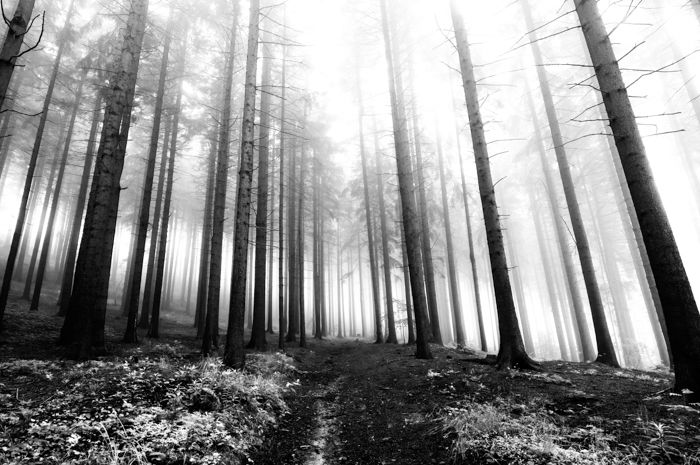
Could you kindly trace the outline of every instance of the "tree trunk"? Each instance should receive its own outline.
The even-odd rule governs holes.
[[[411,66],[409,76],[410,82],[409,87],[413,104],[412,113],[412,120],[417,179],[418,211],[420,216],[422,256],[428,307],[432,337],[432,342],[443,345],[439,321],[439,315],[435,282],[430,223],[428,219],[428,209],[426,189],[426,182],[418,117],[418,108],[413,87],[413,70]]]
[[[298,303],[297,247],[296,230],[296,195],[297,191],[296,172],[296,146],[291,148],[289,167],[290,175],[288,194],[288,225],[287,223],[289,251],[288,264],[288,288],[289,290],[287,331],[286,342],[295,342],[298,329],[298,312],[299,308]]]
[[[211,145],[208,164],[207,187],[205,198],[203,227],[202,231],[200,260],[196,302],[195,318],[197,331],[197,338],[202,338],[206,321],[206,311],[207,293],[209,277],[209,266],[212,226],[212,214],[216,172],[215,172],[217,160],[217,148],[216,131],[213,131],[210,142]]]
[[[120,180],[124,162],[124,148],[128,137],[129,125],[148,7],[148,0],[132,0],[121,52],[120,62],[111,83],[96,166],[76,267],[74,285],[69,308],[61,333],[60,342],[66,345],[76,345],[78,358],[87,358],[93,353],[104,353],[104,323],[108,293],[110,268],[121,185]]]
[[[261,98],[258,155],[259,153],[257,195],[255,250],[255,269],[253,314],[253,324],[251,338],[248,347],[263,351],[267,345],[265,333],[266,293],[266,285],[271,286],[272,282],[266,283],[267,243],[267,232],[269,169],[270,119],[270,94],[268,88],[271,83],[271,56],[264,46],[262,60],[263,64],[262,77]]]
[[[267,250],[268,258],[267,268],[268,274],[267,279],[268,283],[267,288],[267,311],[266,332],[270,334],[274,334],[273,325],[273,297],[274,259],[274,213],[275,191],[274,174],[275,170],[274,163],[274,149],[272,150],[273,156],[270,161],[271,165],[270,171],[271,175],[270,183],[271,187],[270,202],[269,236],[269,246]]]
[[[73,276],[82,223],[93,164],[97,133],[102,113],[101,108],[103,100],[101,90],[98,90],[92,111],[93,115],[83,169],[75,209],[65,261],[65,267],[63,271],[62,284],[60,294],[60,304],[58,315],[63,317],[67,314],[73,282]]]
[[[214,199],[208,283],[206,319],[202,343],[202,352],[204,356],[208,356],[212,348],[218,348],[218,334],[222,252],[223,248],[225,209],[229,162],[232,89],[235,43],[240,5],[239,0],[234,0],[233,5],[233,22],[229,37],[224,76],[223,106],[219,131],[218,150]]]
[[[477,171],[477,175],[486,230],[496,303],[500,340],[500,345],[497,361],[498,368],[531,368],[533,363],[525,351],[514,303],[505,252],[502,232],[492,177],[488,152],[479,105],[478,95],[467,35],[463,20],[457,10],[456,0],[451,0],[450,6],[466,101],[469,115],[470,127]]]
[[[83,68],[82,75],[76,93],[74,104],[68,127],[62,155],[59,164],[59,169],[53,194],[52,204],[49,211],[49,217],[47,226],[42,243],[41,254],[37,270],[37,274],[34,286],[34,290],[30,306],[30,310],[38,310],[40,297],[49,254],[56,216],[57,215],[61,191],[71,143],[78,111],[81,103],[84,83],[88,72],[88,68]]]
[[[35,1],[33,0],[19,0],[12,19],[10,21],[9,26],[0,54],[0,109],[4,110],[7,106],[5,101],[8,89],[16,63],[16,59],[20,56],[20,51],[31,19]],[[72,12],[69,11],[69,19]]]
[[[588,238],[581,213],[560,128],[553,99],[544,67],[544,63],[535,32],[528,0],[522,0],[523,9],[528,30],[528,34],[532,51],[553,143],[554,149],[572,225],[575,240],[590,306],[598,354],[596,361],[615,367],[619,366],[606,319],[598,282],[596,276],[591,255]]]
[[[454,318],[454,323],[456,334],[457,344],[462,347],[466,347],[466,340],[463,325],[463,318],[459,295],[454,249],[447,191],[444,158],[442,144],[438,129],[437,134],[437,147],[440,176],[443,219],[445,230],[448,273],[451,302]]]
[[[149,248],[149,257],[146,269],[146,277],[144,285],[144,297],[138,327],[144,329],[148,329],[153,299],[153,288],[155,276],[155,270],[158,252],[158,242],[160,235],[160,228],[162,216],[162,207],[167,175],[168,158],[170,135],[172,127],[172,115],[170,118],[166,115],[165,125],[159,170],[159,178],[156,192],[156,197]]]
[[[256,81],[259,39],[259,0],[251,0],[250,7],[243,115],[241,135],[241,153],[236,202],[236,211],[233,247],[234,245],[230,308],[224,362],[227,366],[238,369],[243,369],[245,362],[244,337],[245,296],[247,273],[247,257],[251,199],[251,191],[255,137],[254,123],[255,121]],[[264,338],[264,312],[262,326]]]
[[[13,86],[12,98],[8,102],[4,109],[4,117],[2,120],[2,126],[0,129],[0,195],[4,189],[4,184],[7,178],[2,176],[9,162],[9,149],[11,145],[12,135],[8,133],[10,129],[10,124],[13,119],[13,112],[15,104],[20,95],[20,91],[24,82],[27,73],[20,73]]]
[[[432,358],[428,338],[429,331],[424,279],[420,253],[420,225],[416,210],[413,176],[411,166],[407,123],[405,113],[405,107],[401,90],[400,77],[395,71],[386,0],[381,0],[382,22],[386,59],[387,63],[392,113],[393,131],[396,155],[399,186],[402,208],[402,215],[408,258],[416,325],[416,358],[428,359]]]
[[[322,339],[321,326],[321,279],[322,269],[320,259],[320,248],[319,199],[320,195],[319,180],[320,175],[319,170],[319,165],[318,154],[316,151],[313,158],[313,183],[313,220],[313,277],[314,299],[313,313],[314,321],[314,331],[313,335],[315,339]]]
[[[639,221],[654,277],[656,281],[668,331],[674,364],[675,388],[681,392],[684,388],[692,392],[687,399],[692,402],[700,398],[700,316],[672,230],[655,184],[627,91],[607,32],[595,2],[588,0],[575,0],[576,9],[595,69],[610,124]]]
[[[285,183],[285,147],[286,136],[285,132],[286,120],[286,48],[283,45],[282,71],[282,82],[280,118],[280,136],[279,159],[280,172],[279,177],[279,207],[278,230],[278,247],[279,245],[278,269],[278,348],[284,351],[286,320],[285,298],[286,294],[285,290],[284,267],[284,207],[285,191],[284,187]]]
[[[131,258],[133,274],[130,278],[130,291],[126,308],[128,313],[126,330],[123,338],[123,342],[135,344],[138,340],[136,328],[140,297],[143,265],[150,215],[151,201],[153,186],[153,180],[155,171],[161,122],[170,49],[172,38],[172,30],[174,18],[174,11],[171,7],[170,15],[165,33],[165,40],[161,62],[158,85],[154,110],[154,117],[149,147],[144,183],[139,211],[138,227],[134,254]]]

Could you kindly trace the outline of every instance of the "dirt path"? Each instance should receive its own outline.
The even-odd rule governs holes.
[[[332,342],[311,343],[308,350],[293,350],[300,371],[300,383],[294,396],[290,397],[290,412],[252,458],[254,464],[324,464],[328,463],[357,464],[412,464],[449,463],[448,442],[432,420],[434,410],[449,403],[450,392],[441,392],[428,375],[429,370],[440,364],[440,353],[435,361],[420,361],[413,358],[412,348],[389,345],[381,346],[359,342]]]

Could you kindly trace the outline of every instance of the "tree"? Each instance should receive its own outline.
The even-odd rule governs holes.
[[[370,263],[370,272],[372,292],[372,299],[374,312],[376,343],[383,343],[381,317],[378,270],[377,267],[377,258],[375,254],[375,249],[369,189],[369,183],[367,165],[367,157],[364,138],[363,117],[363,103],[359,70],[359,65],[356,65],[356,82],[358,98],[358,119],[359,135],[360,153],[362,168],[363,184],[365,219],[367,234]],[[387,313],[391,307],[387,306]]]
[[[243,117],[241,136],[241,153],[236,202],[236,212],[234,234],[234,246],[230,309],[224,361],[226,365],[233,368],[241,369],[245,366],[244,331],[245,302],[247,271],[247,257],[251,199],[251,191],[255,137],[254,125],[255,121],[256,81],[259,39],[259,0],[251,0],[250,7]]]
[[[520,331],[509,277],[502,232],[492,177],[488,152],[479,105],[478,94],[467,34],[463,19],[457,8],[457,0],[450,0],[450,6],[466,102],[468,110],[480,194],[487,238],[493,283],[496,299],[500,341],[497,363],[497,368],[532,368],[535,364],[526,353]]]
[[[85,359],[96,353],[105,353],[104,328],[110,269],[119,200],[121,189],[120,180],[124,162],[124,153],[121,146],[126,144],[143,39],[149,0],[132,0],[121,51],[120,60],[110,84],[102,134],[98,151],[96,167],[76,266],[73,290],[69,307],[61,332],[60,341],[63,345],[76,346],[73,355]]]
[[[182,80],[179,81],[172,123],[171,136],[169,152],[170,156],[168,163],[167,180],[163,204],[162,223],[160,230],[159,247],[156,270],[155,283],[153,293],[153,301],[147,337],[154,338],[159,338],[159,325],[160,309],[164,294],[169,296],[168,292],[163,292],[164,269],[167,252],[168,239],[170,224],[172,193],[173,189],[175,160],[177,156],[177,145],[182,103]],[[187,34],[185,31],[181,54],[177,69],[177,75],[182,76],[185,70],[187,39]],[[134,292],[138,292],[138,288],[134,287]]]
[[[229,161],[232,93],[234,58],[238,19],[240,7],[239,1],[235,0],[233,4],[232,27],[229,33],[229,40],[224,71],[223,105],[219,130],[218,148],[213,213],[213,222],[210,251],[206,319],[202,343],[202,352],[205,356],[209,354],[212,347],[218,348],[218,331],[222,252],[223,246],[223,234]]]
[[[266,290],[267,233],[269,168],[270,120],[270,94],[268,90],[271,83],[271,58],[268,51],[263,47],[264,54],[262,58],[263,63],[260,111],[259,142],[258,151],[259,156],[258,171],[257,197],[255,250],[255,268],[253,314],[253,326],[248,348],[254,348],[258,350],[264,350],[267,344],[265,336]],[[271,282],[267,284],[271,286]]]
[[[523,9],[531,47],[536,66],[536,70],[555,151],[556,158],[569,212],[571,223],[590,306],[598,355],[596,361],[615,367],[619,366],[608,325],[590,250],[588,238],[583,221],[560,128],[554,102],[544,66],[544,61],[538,44],[528,0],[522,0]],[[586,331],[585,325],[581,330]]]
[[[447,187],[443,149],[440,135],[438,129],[437,138],[437,147],[441,188],[441,195],[443,215],[443,220],[445,231],[448,266],[448,274],[450,289],[451,302],[454,318],[454,324],[456,335],[458,345],[464,347],[466,342],[463,325],[463,320],[458,287],[456,272],[455,256],[452,235],[451,222],[447,192]]]
[[[73,285],[73,279],[75,264],[81,229],[80,229],[83,219],[92,169],[95,156],[95,149],[97,133],[102,114],[103,92],[98,90],[92,110],[92,118],[85,158],[75,209],[65,261],[60,294],[59,311],[59,316],[65,316],[68,310],[71,292]]]
[[[429,334],[427,308],[423,274],[420,251],[420,227],[415,204],[413,175],[411,167],[407,124],[402,93],[396,91],[402,87],[398,84],[400,77],[395,73],[387,7],[387,0],[380,0],[385,53],[387,65],[392,114],[393,131],[396,155],[400,197],[401,197],[403,226],[405,234],[416,326],[416,358],[428,359],[432,358],[428,340]]]
[[[687,396],[691,402],[700,400],[700,314],[667,216],[655,183],[624,80],[608,34],[595,2],[590,0],[575,0],[576,10],[595,70],[610,125],[639,222],[657,287],[667,327],[674,364],[675,380],[675,389],[679,391],[686,389],[691,393]]]
[[[31,27],[30,21],[34,7],[35,0],[19,0],[13,16],[10,21],[2,11],[3,18],[8,27],[7,33],[0,54],[0,110],[6,107],[5,102],[9,86],[16,63],[17,58],[21,56],[20,50],[27,32]]]

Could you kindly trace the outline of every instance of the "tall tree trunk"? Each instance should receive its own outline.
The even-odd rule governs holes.
[[[259,0],[251,0],[250,7],[243,115],[241,135],[241,153],[236,202],[236,211],[233,247],[234,245],[230,308],[224,362],[229,367],[240,369],[244,367],[245,362],[244,337],[245,294],[247,275],[247,255],[251,200],[251,191],[255,137],[254,123],[255,121],[256,81],[259,39]],[[264,312],[262,328],[264,332]]]
[[[414,146],[416,161],[418,209],[420,215],[422,256],[428,307],[432,337],[432,342],[442,345],[442,336],[439,321],[439,316],[435,280],[434,265],[432,255],[432,247],[430,223],[428,219],[428,205],[427,200],[425,170],[423,160],[421,134],[418,118],[418,110],[413,81],[413,67],[409,71],[411,99],[413,103],[412,113],[412,119]]]
[[[138,228],[135,242],[134,254],[131,258],[133,274],[130,278],[130,291],[126,307],[128,313],[126,330],[122,342],[133,343],[138,342],[137,327],[137,321],[141,289],[142,273],[150,215],[151,201],[157,156],[166,80],[172,36],[172,31],[174,19],[174,11],[171,6],[170,16],[165,34],[165,40],[161,62],[158,85],[154,110],[154,116],[146,167],[145,178],[139,210]]]
[[[607,32],[595,2],[588,0],[575,0],[576,9],[596,72],[606,110],[640,225],[652,269],[657,285],[667,327],[673,356],[676,389],[692,391],[687,400],[696,401],[700,396],[700,316],[672,230],[655,184],[624,81]]]
[[[269,222],[269,246],[267,250],[268,258],[267,268],[268,274],[267,279],[268,283],[267,288],[267,311],[266,332],[270,334],[274,334],[273,325],[273,297],[274,259],[274,212],[275,192],[274,171],[275,173],[274,149],[271,151],[273,155],[270,161],[271,165],[270,171],[271,175],[270,183],[271,187],[270,202],[270,208],[271,210]]]
[[[205,328],[203,333],[202,350],[203,355],[208,355],[213,347],[218,349],[218,332],[223,240],[227,183],[229,164],[232,89],[235,43],[240,5],[239,0],[234,0],[233,5],[233,20],[232,27],[229,33],[229,42],[226,57],[224,76],[223,106],[219,131],[218,150],[214,199],[209,269]]]
[[[437,134],[437,148],[440,176],[443,219],[445,230],[448,271],[448,277],[450,292],[451,302],[454,318],[454,323],[456,334],[457,344],[462,347],[466,347],[466,340],[463,325],[463,318],[459,295],[459,291],[452,234],[451,222],[447,192],[444,157],[441,139],[438,129]]]
[[[402,260],[403,279],[405,296],[405,301],[407,316],[407,344],[411,345],[416,343],[416,339],[413,318],[413,310],[411,294],[411,286],[407,252],[404,228],[399,225],[399,227],[401,238]],[[401,213],[401,208],[400,203],[397,205],[398,215],[399,217]]]
[[[97,133],[102,113],[101,108],[103,100],[101,90],[98,90],[92,111],[92,121],[88,141],[82,175],[75,207],[75,211],[70,232],[70,237],[66,255],[59,301],[59,316],[65,316],[67,312],[73,283],[73,275],[75,267],[75,263],[81,230],[80,229],[83,219],[94,158]]]
[[[320,176],[318,154],[316,151],[313,158],[313,183],[313,220],[313,277],[314,299],[313,313],[314,321],[314,339],[322,339],[321,322],[321,282],[322,268],[320,260],[320,223],[319,207],[320,195],[319,178]]]
[[[210,150],[208,163],[207,186],[205,197],[204,214],[201,243],[200,248],[200,259],[196,302],[195,319],[197,331],[197,338],[201,338],[204,332],[208,283],[209,279],[209,265],[212,227],[212,214],[216,172],[215,172],[217,160],[217,141],[216,131],[212,131],[213,133],[210,139]]]
[[[296,171],[296,148],[294,145],[291,149],[289,165],[290,175],[288,194],[288,225],[287,223],[288,235],[289,254],[288,261],[288,288],[289,290],[287,331],[286,342],[295,342],[298,329],[298,312],[299,308],[298,303],[297,247],[296,230],[296,196],[297,192]]]
[[[305,194],[304,189],[307,149],[302,142],[301,151],[301,156],[299,178],[299,203],[297,220],[298,222],[296,235],[297,239],[298,257],[298,278],[299,306],[298,318],[299,332],[299,347],[306,347],[305,289],[305,261],[304,200]]]
[[[9,86],[16,63],[16,59],[20,56],[20,52],[31,18],[34,7],[35,0],[19,0],[13,16],[8,25],[9,26],[0,54],[0,109],[3,110],[8,106],[5,102]]]
[[[382,255],[384,267],[384,276],[388,334],[386,342],[394,344],[398,343],[395,326],[394,307],[394,301],[392,289],[392,275],[391,271],[392,267],[389,251],[389,234],[387,224],[387,214],[385,206],[382,173],[383,171],[378,147],[377,134],[375,130],[375,158],[377,189],[377,195],[379,206],[379,212],[381,231],[381,235]]]
[[[82,75],[76,93],[75,100],[67,131],[62,154],[59,164],[59,169],[53,194],[52,204],[49,211],[49,217],[47,226],[42,243],[41,254],[39,260],[32,298],[30,305],[30,310],[38,310],[40,297],[49,254],[56,216],[57,215],[61,191],[71,143],[78,111],[82,100],[83,88],[87,76],[88,68],[83,68]]]
[[[367,157],[364,138],[363,117],[363,102],[361,88],[361,83],[359,73],[359,69],[356,69],[356,82],[358,97],[358,106],[359,110],[358,117],[359,138],[362,167],[365,219],[367,231],[371,278],[372,294],[372,300],[374,312],[376,343],[382,343],[383,339],[381,319],[380,297],[379,290],[379,280],[377,266],[377,258],[375,254],[374,238],[369,189],[369,179],[367,167]]]
[[[280,136],[279,159],[280,172],[279,177],[279,207],[278,230],[278,323],[278,348],[284,351],[285,333],[286,324],[285,317],[286,312],[285,305],[285,298],[286,294],[285,290],[284,267],[284,207],[285,191],[284,187],[285,183],[285,148],[286,136],[285,132],[286,124],[286,46],[283,46],[282,70],[281,85],[282,83],[280,118]],[[285,25],[286,23],[286,14],[285,16]]]
[[[163,139],[163,146],[161,152],[161,160],[159,168],[159,178],[156,191],[156,197],[149,248],[149,257],[146,269],[146,277],[144,285],[144,297],[138,326],[143,329],[149,328],[149,320],[152,308],[153,296],[153,288],[156,271],[156,264],[158,253],[158,242],[160,235],[160,230],[162,215],[162,207],[165,188],[165,183],[167,179],[167,171],[170,135],[172,127],[172,116],[168,117],[166,113],[165,129]]]
[[[255,269],[253,314],[253,324],[250,341],[248,347],[263,351],[267,345],[265,333],[266,293],[266,285],[271,287],[272,283],[266,281],[267,245],[267,231],[269,170],[270,118],[270,94],[268,88],[271,83],[271,57],[268,51],[263,46],[263,61],[258,154],[259,154],[258,173],[255,247]]]
[[[416,326],[416,358],[428,359],[432,358],[428,339],[429,331],[424,279],[420,253],[420,225],[416,210],[415,198],[413,194],[415,188],[411,166],[407,124],[403,96],[397,89],[402,90],[400,76],[395,73],[386,0],[380,0],[382,13],[382,24],[389,83],[392,113],[393,130],[397,164],[399,186],[402,208],[402,215],[408,258]]]
[[[61,333],[60,342],[66,345],[77,345],[77,358],[85,358],[96,352],[105,352],[104,341],[104,327],[110,268],[121,185],[120,180],[124,162],[124,151],[128,135],[130,119],[148,8],[148,0],[132,0],[124,37],[120,61],[110,85],[109,96],[92,187],[76,267],[73,290],[70,305]]]
[[[338,220],[337,239],[337,256],[336,260],[337,270],[336,272],[337,276],[337,338],[343,338],[343,326],[342,303],[343,299],[342,286],[342,255],[341,250],[340,227],[339,221]]]
[[[560,128],[553,99],[537,37],[535,31],[528,0],[522,0],[523,9],[531,47],[536,67],[540,88],[544,102],[558,167],[564,189],[565,197],[570,216],[575,240],[590,306],[598,354],[596,361],[615,367],[619,366],[608,325],[590,250],[588,238],[581,213]]]
[[[179,81],[177,90],[177,94],[172,122],[172,128],[170,132],[170,158],[168,162],[167,179],[164,196],[163,206],[162,223],[160,230],[159,246],[153,295],[153,301],[147,337],[154,338],[159,338],[159,322],[161,302],[164,295],[168,297],[169,293],[163,293],[163,284],[168,241],[171,211],[172,194],[174,182],[174,170],[178,147],[179,122],[181,114],[182,102],[182,81]],[[182,46],[181,54],[176,72],[176,76],[182,76],[185,69],[187,50],[187,31],[185,31]],[[138,288],[133,290],[138,293]]]
[[[479,187],[486,230],[496,303],[500,340],[500,345],[497,361],[498,368],[527,368],[533,366],[533,362],[525,351],[514,303],[508,270],[502,232],[492,177],[487,147],[479,105],[477,89],[467,35],[463,20],[457,9],[456,0],[451,0],[450,6],[460,64],[466,103],[468,110]]]

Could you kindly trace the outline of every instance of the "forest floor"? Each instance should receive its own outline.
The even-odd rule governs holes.
[[[544,362],[541,371],[496,371],[484,354],[432,346],[434,360],[418,360],[413,356],[414,347],[375,344],[355,339],[309,340],[307,349],[291,344],[284,353],[250,354],[245,373],[228,371],[214,359],[201,359],[191,325],[164,317],[159,341],[143,339],[140,345],[119,344],[124,319],[109,318],[107,330],[110,356],[81,364],[63,359],[55,342],[61,322],[49,307],[28,315],[25,302],[13,298],[6,317],[6,330],[0,337],[0,463],[158,463],[339,464],[560,464],[653,463],[676,464],[700,464],[700,410],[669,390],[672,377],[667,373],[612,369],[599,364]],[[268,335],[268,341],[273,348],[278,335]]]

